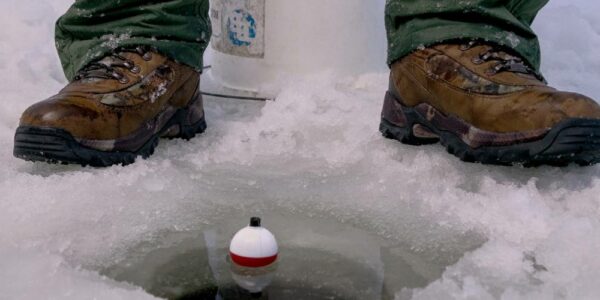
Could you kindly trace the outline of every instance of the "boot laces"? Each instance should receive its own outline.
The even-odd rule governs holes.
[[[113,51],[107,58],[91,63],[78,72],[73,80],[79,80],[91,78],[108,79],[118,80],[120,83],[124,84],[129,82],[129,80],[121,70],[125,69],[133,73],[137,73],[140,72],[140,67],[136,65],[133,61],[121,55],[124,52],[129,52],[139,54],[146,62],[152,59],[152,49],[148,47],[138,46],[138,47],[131,49],[126,48]]]
[[[502,72],[508,72],[532,75],[541,80],[544,80],[534,69],[530,67],[519,57],[508,53],[491,45],[487,45],[489,49],[473,58],[472,62],[477,65],[493,61],[498,62],[486,72],[492,76]],[[461,50],[465,51],[483,43],[476,41],[471,41],[467,44],[461,46]]]

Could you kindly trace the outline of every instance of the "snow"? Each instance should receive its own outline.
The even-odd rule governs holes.
[[[194,141],[163,141],[154,157],[127,167],[99,169],[26,163],[12,157],[12,139],[21,112],[29,105],[58,91],[65,83],[52,40],[53,23],[72,1],[62,0],[0,1],[0,101],[4,104],[0,112],[0,270],[0,299],[153,299],[139,288],[100,276],[96,271],[121,259],[128,248],[167,230],[187,231],[226,217],[234,210],[255,213],[279,211],[321,216],[371,232],[391,241],[402,242],[435,259],[461,258],[446,268],[441,277],[422,289],[403,290],[397,298],[432,299],[592,299],[600,295],[600,184],[600,167],[539,168],[535,169],[495,167],[461,163],[438,146],[416,148],[383,139],[377,131],[378,117],[387,83],[387,73],[376,73],[353,77],[339,77],[333,70],[286,82],[277,100],[266,105],[222,100],[206,101],[210,130]],[[541,14],[534,26],[541,37],[543,52],[543,71],[551,84],[559,88],[582,92],[599,100],[600,50],[600,3],[583,0],[553,0]]]
[[[2,258],[0,264],[3,276],[0,286],[3,299],[71,299],[75,300],[82,299],[103,299],[151,299],[153,298],[138,288],[120,283],[116,283],[100,277],[92,272],[67,266],[61,257],[37,251],[25,251],[3,247],[0,251]]]

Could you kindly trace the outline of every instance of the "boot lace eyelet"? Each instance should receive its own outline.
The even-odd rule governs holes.
[[[129,69],[130,72],[136,74],[140,73],[141,69],[139,66],[135,65]]]
[[[493,76],[498,74],[498,73],[495,68],[491,68],[493,69],[489,69],[485,71],[485,74],[489,76]]]
[[[118,80],[120,83],[125,84],[129,82],[129,78],[122,74],[118,72],[114,71],[111,75],[114,79]]]
[[[472,59],[472,63],[478,65],[479,65],[481,64],[485,62],[484,61],[481,57],[477,56],[479,57],[475,57]]]
[[[477,45],[477,42],[475,41],[470,41],[466,44],[462,44],[460,47],[461,52],[462,51],[466,51],[471,49],[472,48]]]

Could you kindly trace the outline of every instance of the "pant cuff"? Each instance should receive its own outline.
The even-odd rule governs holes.
[[[409,26],[404,30],[394,33],[388,36],[389,43],[388,52],[388,65],[389,65],[420,48],[427,47],[442,43],[446,43],[451,41],[480,40],[513,49],[518,54],[522,57],[527,64],[539,73],[540,59],[540,54],[539,43],[536,36],[524,37],[513,32],[507,31],[488,25],[466,24],[459,22],[446,21],[450,24],[439,25],[418,30],[412,30]]]

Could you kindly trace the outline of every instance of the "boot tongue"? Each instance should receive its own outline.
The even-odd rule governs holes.
[[[496,67],[496,69],[498,73],[506,71],[507,72],[526,74],[536,76],[535,72],[534,72],[521,61],[506,61],[506,62],[499,65],[501,67]]]
[[[536,72],[531,68],[526,65],[522,58],[508,53],[502,50],[494,49],[493,47],[489,47],[487,51],[476,59],[480,59],[482,63],[489,62],[496,62],[496,65],[490,70],[492,75],[495,75],[502,72],[507,72],[518,73],[527,75],[531,75],[537,77]]]
[[[532,68],[526,64],[526,62],[519,56],[508,51],[504,48],[500,46],[490,45],[483,45],[485,52],[482,53],[474,60],[481,59],[483,63],[496,63],[487,72],[489,75],[494,76],[505,72],[512,73],[521,77],[526,77],[544,82],[544,78]]]
[[[540,86],[545,86],[546,84],[542,77],[536,73],[534,69],[529,67],[522,58],[512,52],[501,47],[487,44],[481,44],[484,42],[474,42],[466,45],[448,44],[443,44],[433,47],[439,51],[455,60],[461,65],[478,76],[485,79],[498,84],[523,86],[527,85]]]
[[[139,83],[142,79],[162,65],[166,64],[168,59],[160,54],[153,52],[145,57],[137,53],[124,51],[113,55],[109,55],[87,66],[80,71],[81,78],[77,78],[63,89],[63,92],[82,92],[103,93],[118,90],[125,89]],[[119,72],[127,78],[128,82],[124,83],[113,77],[109,69]],[[123,64],[130,61],[133,65],[128,67]],[[135,68],[133,71],[129,68]]]
[[[99,80],[116,80],[123,84],[127,84],[130,80],[126,77],[125,72],[134,66],[134,63],[117,54],[112,54],[114,55],[107,56],[100,60],[91,63],[79,71],[74,81],[88,81],[96,82]]]

